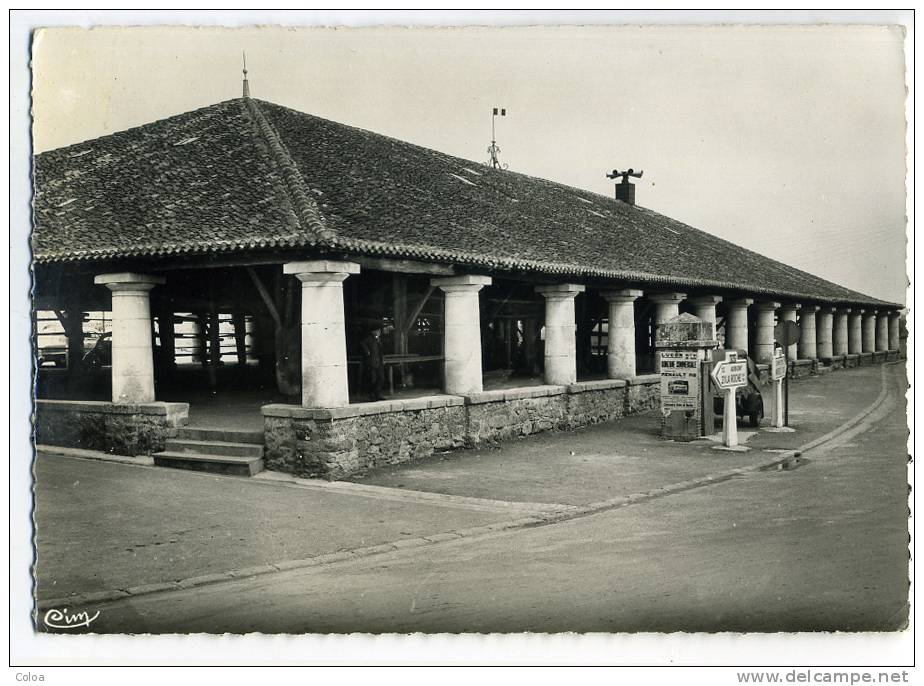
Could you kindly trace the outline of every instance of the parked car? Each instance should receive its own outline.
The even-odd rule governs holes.
[[[67,348],[63,346],[52,346],[41,349],[39,353],[37,362],[39,367],[50,365],[59,368],[67,367]]]
[[[741,417],[748,417],[752,427],[758,427],[764,416],[764,406],[759,384],[759,374],[753,360],[748,357],[746,351],[738,350],[739,360],[746,360],[748,371],[748,384],[736,390],[736,416]],[[724,412],[724,393],[715,390],[713,401],[713,408],[716,415],[721,416]]]
[[[110,366],[112,361],[112,345],[111,332],[105,332],[98,337],[95,342],[93,348],[84,354],[82,361],[84,366],[90,368],[98,368],[104,366]]]

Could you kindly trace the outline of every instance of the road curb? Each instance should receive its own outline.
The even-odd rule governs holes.
[[[727,481],[738,476],[782,466],[806,452],[832,440],[860,423],[880,406],[889,397],[885,368],[896,363],[887,363],[882,366],[882,390],[873,403],[832,431],[798,448],[785,451],[751,465],[717,472],[650,490],[553,512],[455,531],[432,534],[354,549],[339,551],[300,560],[292,560],[224,572],[198,576],[172,582],[151,583],[127,588],[36,601],[37,610],[69,608],[198,587],[281,572],[313,568],[403,550],[432,546],[522,529],[555,524],[653,500],[678,493]]]

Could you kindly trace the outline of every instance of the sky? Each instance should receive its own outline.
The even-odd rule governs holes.
[[[37,33],[33,46],[33,145],[38,153],[241,96],[241,52],[246,50],[252,96],[483,163],[488,160],[492,107],[506,107],[507,116],[496,123],[501,159],[512,170],[611,196],[614,187],[604,174],[618,167],[645,170],[637,184],[636,203],[866,294],[894,302],[906,303],[905,246],[905,81],[902,31],[898,28],[863,26],[684,26],[557,27],[423,29],[397,28],[136,28],[50,29]]]

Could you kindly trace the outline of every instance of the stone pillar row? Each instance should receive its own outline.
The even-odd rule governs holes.
[[[875,350],[878,352],[884,352],[889,350],[889,323],[888,312],[884,311],[879,311],[877,317],[876,323],[875,344]]]
[[[754,301],[748,298],[726,301],[725,345],[727,349],[748,351],[749,347],[748,334],[748,308]]]
[[[898,351],[900,348],[900,312],[890,312],[889,317],[888,345],[890,351]]]
[[[448,394],[465,395],[483,391],[482,367],[479,293],[483,286],[491,284],[491,278],[486,276],[466,275],[432,279],[431,284],[441,289],[444,293],[444,392]]]
[[[790,303],[782,306],[780,310],[780,321],[790,321],[796,324],[797,318],[797,313],[801,308],[801,304],[794,303]],[[789,360],[794,360],[798,359],[798,349],[799,343],[798,341],[788,345],[787,355]]]
[[[301,346],[302,406],[331,409],[349,404],[343,288],[343,282],[349,275],[359,273],[360,265],[349,262],[316,260],[283,264],[283,273],[296,276],[302,284],[301,305]]]
[[[756,304],[757,312],[756,330],[754,352],[755,361],[760,364],[770,364],[774,351],[774,342],[775,312],[780,307],[780,303],[774,302],[761,302]]]
[[[117,403],[146,403],[155,401],[151,310],[150,305],[150,290],[156,285],[165,283],[163,277],[131,273],[112,273],[99,275],[94,278],[94,284],[105,285],[112,293],[112,402]]]
[[[875,334],[876,324],[876,313],[868,310],[864,313],[862,327],[862,353],[875,352],[876,344],[876,338]]]
[[[848,321],[851,308],[838,308],[835,312],[834,316],[833,333],[833,341],[832,346],[834,355],[841,356],[848,354],[848,336],[849,328]]]
[[[816,320],[817,326],[816,330],[817,350],[817,356],[821,359],[833,357],[833,316],[834,308],[829,306],[823,306],[816,315]]]
[[[318,260],[286,263],[282,270],[301,280],[302,404],[307,407],[332,408],[348,405],[348,394],[343,280],[361,270],[358,264],[342,261]],[[801,339],[789,349],[790,358],[816,359],[852,353],[899,349],[899,312],[839,308],[771,302],[758,302],[753,357],[760,363],[769,363],[773,354],[775,314],[779,308],[781,321],[794,321],[801,306]],[[95,284],[105,285],[112,293],[112,400],[117,403],[142,403],[155,401],[149,291],[165,281],[162,277],[131,273],[112,273],[95,276]],[[468,395],[482,390],[479,290],[492,282],[488,276],[467,275],[433,279],[431,283],[445,294],[445,360],[444,389],[447,394]],[[576,382],[575,298],[585,287],[578,284],[538,285],[535,290],[545,298],[545,383],[564,386]],[[644,294],[640,289],[621,289],[601,292],[609,307],[607,365],[609,378],[632,378],[636,373],[634,301]],[[748,307],[755,302],[751,299],[726,300],[726,349],[748,349]],[[679,314],[679,305],[686,293],[649,293],[648,298],[656,304],[655,324],[663,324]],[[697,317],[715,325],[719,296],[697,296],[689,299]]]
[[[816,313],[821,309],[818,305],[807,304],[802,306],[800,318],[800,339],[798,345],[798,359],[816,360],[818,356],[817,341],[816,331],[817,327]]]
[[[863,352],[862,339],[862,323],[865,310],[854,308],[851,312],[849,319],[848,342],[848,354],[858,354]]]
[[[584,286],[576,284],[557,284],[553,285],[536,286],[535,290],[545,297],[545,345],[544,349],[545,367],[544,378],[547,385],[566,385],[575,383],[577,374],[576,361],[576,329],[574,300],[577,294],[584,291]]]
[[[614,291],[605,291],[600,294],[608,302],[609,308],[608,327],[607,364],[608,377],[615,379],[633,378],[636,374],[635,327],[634,308],[634,302],[644,294],[641,290],[629,289],[623,289]]]

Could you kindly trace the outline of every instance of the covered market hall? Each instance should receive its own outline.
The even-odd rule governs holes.
[[[721,346],[746,352],[764,370],[775,348],[774,325],[783,320],[798,321],[801,337],[788,351],[794,376],[885,361],[899,356],[901,305],[875,299],[788,266],[634,204],[634,192],[618,199],[479,164],[246,96],[36,156],[33,247],[36,360],[36,443],[153,456],[158,464],[249,474],[262,467],[307,476],[338,478],[376,466],[542,431],[580,426],[658,407],[654,336],[658,326],[685,312],[713,324]]]

